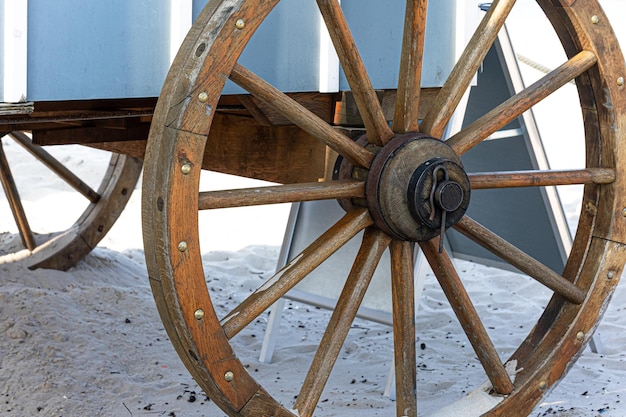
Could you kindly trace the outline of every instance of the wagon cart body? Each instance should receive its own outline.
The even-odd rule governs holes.
[[[134,88],[99,97],[81,95],[108,77],[99,73],[76,96],[52,97],[57,90],[46,85],[46,69],[33,92],[34,108],[30,114],[8,108],[2,118],[6,132],[29,143],[19,131],[31,131],[35,144],[78,143],[120,152],[133,166],[129,184],[137,178],[141,159],[145,164],[142,213],[146,259],[151,284],[161,318],[180,357],[206,393],[230,416],[320,416],[318,403],[381,255],[390,249],[397,416],[418,416],[417,364],[413,262],[417,248],[423,252],[470,343],[489,383],[478,388],[490,400],[479,405],[465,399],[477,416],[527,416],[567,370],[588,343],[622,272],[625,254],[624,132],[626,97],[624,57],[598,0],[499,0],[481,6],[465,1],[292,0],[211,0],[206,2],[157,2],[118,39],[139,41],[115,50],[122,59],[115,64],[98,53],[97,34],[89,25],[88,48],[101,62],[95,70],[121,71]],[[201,256],[199,214],[205,210],[315,200],[337,200],[346,214],[230,312],[222,312],[212,301]],[[239,359],[231,340],[361,230],[362,243],[309,369],[302,369],[303,383],[293,394],[273,393],[267,381],[256,381]],[[563,270],[551,269],[468,215],[478,191],[568,185],[583,185],[575,237]],[[449,137],[443,137],[455,111],[464,102],[485,57],[514,9],[531,4],[549,21],[564,55],[562,64],[535,83],[520,90]],[[481,144],[569,83],[575,83],[583,121],[584,165],[566,169],[469,171],[463,156],[481,153]],[[528,283],[549,289],[550,293],[537,317],[523,317],[528,333],[504,357],[485,324],[490,314],[472,303],[471,292],[441,241],[445,229],[454,229],[520,272]],[[172,37],[157,30],[164,25],[172,29],[174,4],[184,4],[195,20],[169,70],[154,111],[141,82],[152,83],[169,60]],[[275,185],[232,190],[205,191],[199,187],[202,169],[271,182]],[[103,184],[116,192],[98,192],[93,206],[108,202],[121,210],[131,185],[120,185],[122,176],[106,175]],[[67,10],[83,10],[87,16],[109,16],[108,5],[127,11],[139,6],[120,1],[87,3],[66,1]],[[472,13],[479,13],[479,22],[470,32],[469,41],[457,48],[458,33]],[[122,65],[125,51],[152,60],[133,69]],[[101,234],[108,227],[83,215],[78,222]],[[2,167],[6,193],[14,195],[10,171]],[[523,215],[510,218],[521,229],[527,220]],[[112,220],[118,215],[105,204],[102,211]],[[146,39],[133,30],[155,28]],[[67,106],[48,111],[49,99]],[[20,204],[16,193],[14,211],[20,225]],[[82,63],[84,55],[76,54],[69,62]],[[46,2],[31,1],[27,4],[46,8]],[[21,236],[28,236],[28,227],[20,226]],[[119,87],[114,77],[106,87]],[[159,10],[171,18],[164,23]],[[3,78],[9,66],[4,59]],[[568,114],[558,123],[568,123]]]

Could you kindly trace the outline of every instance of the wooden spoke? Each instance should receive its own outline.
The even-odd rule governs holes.
[[[447,124],[481,65],[488,51],[495,40],[516,0],[497,0],[492,3],[490,8],[482,20],[444,85],[437,97],[433,106],[423,121],[421,131],[435,137],[441,137]]]
[[[390,246],[393,311],[394,345],[394,358],[396,385],[396,408],[398,416],[417,417],[416,346],[415,318],[414,257],[414,248],[413,243],[394,240]]]
[[[15,131],[9,134],[14,140],[41,162],[45,165],[59,177],[78,192],[88,199],[91,203],[95,203],[100,199],[100,195],[51,155],[41,147],[33,144],[29,137],[24,133]]]
[[[384,116],[383,110],[372,85],[340,5],[337,0],[317,0],[318,5],[325,22],[349,84],[367,132],[368,140],[372,143],[380,145],[384,144],[393,137],[393,133]]]
[[[422,67],[428,0],[407,0],[404,28],[404,32],[401,56],[399,83],[392,129],[396,133],[419,132],[418,116],[421,87]]]
[[[611,184],[615,179],[615,170],[610,168],[589,168],[577,170],[539,170],[478,173],[468,174],[472,190],[485,189],[542,186],[551,186],[595,183],[596,184]]]
[[[370,228],[365,231],[362,244],[351,271],[330,320],[297,399],[295,407],[299,412],[300,417],[311,417],[328,379],[335,362],[362,301],[380,258],[390,242],[390,238],[378,229]]]
[[[340,133],[319,117],[250,71],[237,63],[231,72],[230,79],[237,84],[252,94],[275,108],[295,124],[348,159],[356,166],[369,168],[374,155],[368,150],[355,143],[352,139]]]
[[[37,247],[31,228],[30,228],[18,191],[7,160],[1,140],[0,141],[0,179],[6,195],[16,223],[23,243],[26,248],[32,251]]]
[[[498,256],[510,264],[544,285],[551,289],[572,303],[579,304],[583,302],[585,298],[585,292],[572,283],[511,244],[507,241],[476,222],[467,216],[453,227],[461,233]]]
[[[450,138],[447,142],[460,156],[482,141],[518,117],[568,82],[574,79],[597,63],[596,55],[590,51],[582,51],[562,65],[529,87],[509,99],[486,114],[461,131]]]
[[[349,212],[338,222],[284,267],[226,316],[221,321],[222,326],[228,338],[231,338],[285,294],[312,271],[359,232],[373,223],[366,209],[356,209]]]
[[[199,193],[199,210],[271,204],[345,198],[365,198],[365,183],[360,181],[342,180],[340,181],[296,184],[261,187],[203,192]]]
[[[455,313],[486,372],[496,392],[503,394],[510,394],[513,389],[513,384],[469,297],[446,251],[440,253],[438,238],[419,244]]]

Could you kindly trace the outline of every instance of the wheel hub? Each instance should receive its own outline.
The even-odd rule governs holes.
[[[442,234],[445,229],[457,223],[463,216],[469,204],[470,192],[470,183],[460,160],[454,151],[442,141],[419,133],[411,133],[397,136],[380,149],[375,158],[366,179],[366,203],[377,227],[398,239],[412,241],[425,241]],[[354,169],[349,169],[344,165],[339,171],[344,178],[348,172],[354,178]]]

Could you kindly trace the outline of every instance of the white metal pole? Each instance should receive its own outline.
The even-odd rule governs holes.
[[[170,62],[173,61],[184,39],[192,25],[193,17],[193,0],[171,0],[170,7]]]
[[[4,53],[1,63],[3,67],[2,76],[2,93],[1,102],[13,103],[24,102],[27,100],[27,22],[28,0],[3,0],[4,12],[0,18],[2,19],[3,37],[3,49]]]

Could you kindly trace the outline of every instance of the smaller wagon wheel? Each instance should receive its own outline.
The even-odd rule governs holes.
[[[20,131],[11,131],[2,136],[20,145],[49,170],[50,178],[59,178],[76,192],[83,197],[86,207],[84,211],[78,214],[77,220],[66,230],[42,233],[36,233],[29,221],[28,212],[21,199],[14,175],[20,176],[18,171],[13,173],[4,148],[0,140],[0,178],[21,240],[22,246],[12,246],[12,252],[1,257],[10,259],[25,258],[29,268],[45,268],[65,270],[71,267],[89,253],[108,232],[121,213],[132,193],[141,173],[142,161],[125,155],[112,153],[107,166],[102,166],[103,174],[96,187],[82,179],[42,147],[33,143],[29,135]],[[62,211],[72,209],[66,201],[58,201]],[[52,213],[43,221],[53,221]],[[89,167],[90,171],[94,171],[97,167]]]
[[[413,251],[419,244],[475,352],[495,402],[479,413],[488,416],[527,416],[549,389],[558,382],[589,340],[620,277],[626,255],[624,130],[626,121],[626,71],[618,43],[597,0],[536,0],[557,34],[567,58],[559,68],[496,107],[446,141],[441,140],[444,129],[516,2],[512,0],[494,0],[426,116],[420,117],[419,102],[427,0],[407,1],[395,114],[389,125],[337,0],[317,0],[365,126],[366,134],[355,142],[331,124],[237,63],[253,33],[279,1],[218,0],[210,1],[188,35],[172,67],[158,103],[147,148],[143,195],[144,242],[151,283],[159,311],[177,352],[203,389],[230,416],[311,416],[317,413],[319,400],[381,254],[390,248],[393,296],[395,369],[397,378],[397,416],[417,416],[415,303],[413,296]],[[227,315],[219,317],[206,284],[199,243],[198,209],[219,208],[337,198],[346,210],[344,217]],[[359,231],[365,231],[360,249],[321,342],[293,404],[281,404],[264,381],[255,381],[235,354],[230,340]],[[241,153],[241,165],[226,167],[245,176],[254,176],[245,170],[256,162],[270,170],[275,159],[260,156],[220,139],[232,117],[233,108],[220,106],[220,96],[227,77],[248,92],[260,103],[265,103],[343,157],[335,179],[315,183],[320,174],[312,160],[299,171],[309,174],[308,183],[285,168],[281,186],[199,193],[200,168],[219,166],[220,158],[235,149]],[[564,171],[466,173],[461,158],[468,151],[479,151],[480,143],[572,80],[576,82],[584,123],[586,167]],[[472,203],[469,191],[530,186],[537,187],[584,183],[581,212],[573,246],[563,271],[551,270],[465,214]],[[523,317],[531,333],[520,341],[509,358],[502,358],[483,322],[489,318],[472,303],[471,293],[446,251],[440,247],[440,232],[451,226],[526,275],[531,284],[550,289],[552,296],[536,317]],[[240,100],[251,118],[267,126],[264,112],[244,98]]]

